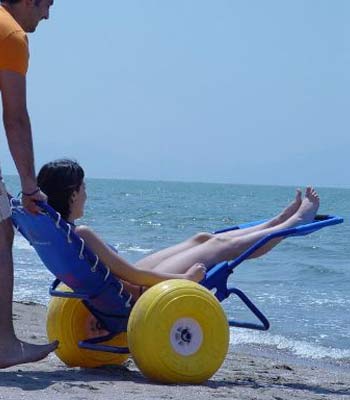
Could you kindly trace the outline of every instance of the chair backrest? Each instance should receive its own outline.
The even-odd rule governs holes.
[[[68,286],[75,292],[89,296],[88,303],[93,307],[97,306],[98,310],[109,314],[113,312],[119,315],[126,315],[130,313],[130,308],[132,303],[130,294],[123,290],[123,285],[98,258],[85,244],[82,238],[75,234],[73,227],[61,218],[60,214],[48,205],[44,203],[39,203],[44,213],[37,215],[31,215],[24,209],[19,201],[11,198],[12,219],[15,227],[29,242],[34,248],[44,264],[57,278]]]

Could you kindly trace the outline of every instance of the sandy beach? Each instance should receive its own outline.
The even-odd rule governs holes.
[[[316,364],[295,362],[278,355],[271,357],[247,351],[233,350],[228,355],[225,362],[218,372],[207,382],[201,385],[163,385],[153,383],[145,379],[131,360],[125,367],[109,367],[91,370],[67,367],[53,354],[41,362],[19,366],[0,371],[0,399],[72,399],[183,399],[204,398],[241,399],[269,399],[273,400],[292,399],[314,400],[319,399],[350,399],[350,369],[320,363]],[[25,340],[44,344],[46,340],[45,323],[46,307],[32,303],[14,303],[14,318],[18,335]]]

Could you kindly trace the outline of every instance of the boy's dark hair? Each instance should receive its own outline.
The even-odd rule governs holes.
[[[38,185],[43,192],[48,196],[48,202],[55,210],[59,212],[64,219],[68,219],[71,211],[70,208],[70,203],[71,197],[74,191],[79,191],[84,179],[84,172],[81,166],[75,161],[68,159],[60,159],[46,164],[42,167],[38,175],[37,180]]]

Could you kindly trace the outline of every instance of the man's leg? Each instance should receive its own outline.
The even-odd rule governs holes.
[[[12,320],[12,304],[13,282],[13,265],[12,254],[13,232],[10,219],[0,222],[0,311],[0,351],[1,349],[1,340],[14,335],[14,332]],[[0,353],[0,361],[1,359],[1,351]]]
[[[0,368],[4,368],[23,363],[36,361],[45,357],[57,347],[57,342],[46,345],[33,345],[20,341],[15,335],[12,317],[13,283],[13,261],[12,257],[13,231],[11,220],[9,217],[10,211],[8,203],[6,189],[0,180]]]

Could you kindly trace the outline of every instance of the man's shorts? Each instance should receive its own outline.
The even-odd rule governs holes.
[[[11,215],[11,211],[6,188],[4,183],[2,179],[1,170],[0,168],[0,223],[5,220],[8,219]]]

